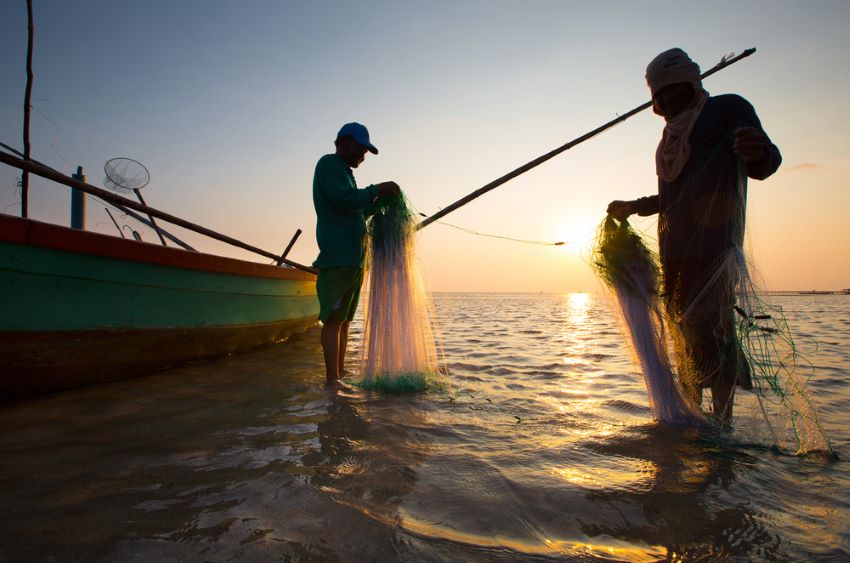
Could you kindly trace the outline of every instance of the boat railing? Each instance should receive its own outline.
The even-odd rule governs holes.
[[[315,274],[317,269],[293,261],[286,258],[287,253],[301,232],[299,229],[282,255],[270,252],[157,209],[140,203],[66,175],[50,167],[31,159],[24,159],[0,150],[0,162],[23,170],[44,178],[97,197],[107,202],[125,207],[151,216],[230,245],[249,251],[272,260],[279,266],[287,266]]]

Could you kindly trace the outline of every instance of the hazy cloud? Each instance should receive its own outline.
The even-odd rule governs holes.
[[[823,167],[823,165],[817,163],[805,162],[807,163],[802,163],[787,167],[783,167],[787,171],[804,171],[817,169]]]

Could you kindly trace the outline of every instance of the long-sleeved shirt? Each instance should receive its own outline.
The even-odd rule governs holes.
[[[329,154],[322,157],[316,165],[313,182],[313,200],[317,217],[316,236],[320,252],[313,264],[316,268],[343,266],[363,266],[365,254],[364,243],[366,231],[366,219],[373,202],[378,195],[377,187],[373,185],[358,189],[351,169],[343,159],[335,154]]]
[[[773,174],[778,168],[782,159],[777,147],[771,142],[759,160],[751,162],[739,161],[732,151],[735,130],[740,127],[762,127],[754,109],[748,101],[738,95],[729,94],[709,97],[690,135],[691,153],[687,163],[678,178],[671,182],[658,179],[658,194],[637,199],[634,211],[643,216],[659,213],[659,244],[662,261],[714,257],[742,242],[744,213],[746,202],[746,177],[762,180]],[[743,163],[744,171],[735,183],[739,163]]]

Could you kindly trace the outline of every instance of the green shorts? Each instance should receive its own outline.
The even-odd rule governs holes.
[[[320,305],[320,311],[319,318],[323,323],[332,320],[349,321],[353,319],[358,305],[363,278],[363,268],[352,266],[338,266],[340,267],[319,268],[316,287]]]

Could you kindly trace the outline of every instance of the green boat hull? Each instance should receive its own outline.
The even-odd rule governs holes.
[[[4,216],[0,220],[0,285],[3,297],[0,327],[0,398],[15,397],[144,373],[195,360],[219,356],[284,339],[317,323],[318,309],[314,275],[306,272],[163,247]]]

